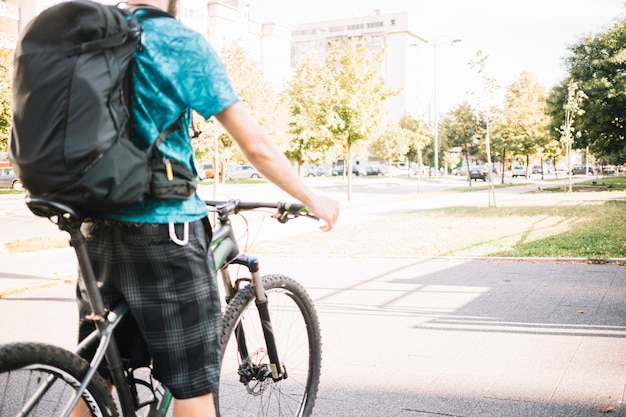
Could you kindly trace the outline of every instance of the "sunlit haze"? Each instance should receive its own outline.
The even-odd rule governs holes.
[[[325,0],[305,1],[283,0],[249,0],[252,16],[263,22],[273,21],[285,25],[323,20],[341,19],[371,14],[375,10],[385,13],[409,11],[412,32],[431,42],[445,43],[445,39],[462,39],[453,45],[442,45],[437,48],[437,93],[438,109],[444,111],[461,102],[473,91],[477,89],[475,72],[469,68],[468,63],[480,49],[488,56],[486,71],[504,91],[525,70],[548,89],[565,77],[562,61],[568,52],[567,47],[587,35],[597,33],[612,26],[618,18],[623,17],[626,11],[623,0],[528,0],[519,2],[484,0],[369,0],[349,1]],[[424,46],[421,55],[432,61],[432,47]],[[415,75],[432,81],[433,73],[426,71]]]

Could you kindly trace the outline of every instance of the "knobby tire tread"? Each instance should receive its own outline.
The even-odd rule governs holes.
[[[63,371],[80,381],[86,373],[89,365],[83,358],[71,352],[56,346],[40,343],[14,343],[0,347],[0,374],[14,371],[27,366],[42,365],[53,367]],[[92,395],[103,416],[118,417],[118,413],[111,395],[102,377],[96,373],[86,390]]]

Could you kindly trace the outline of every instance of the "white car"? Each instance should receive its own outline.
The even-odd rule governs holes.
[[[15,174],[12,168],[0,168],[0,188],[9,188],[19,190],[23,188],[21,183]]]
[[[251,165],[242,165],[231,169],[227,171],[226,176],[227,180],[236,179],[254,179],[261,178],[261,174]]]
[[[514,178],[519,176],[524,177],[526,176],[526,167],[524,166],[514,166],[512,172],[512,177]]]

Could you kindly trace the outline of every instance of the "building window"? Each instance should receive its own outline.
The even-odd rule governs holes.
[[[364,24],[360,23],[362,24],[358,24],[348,25],[348,30],[360,30],[364,29]]]
[[[369,29],[383,27],[384,25],[382,21],[378,21],[380,22],[373,22],[367,23],[367,26],[365,26]]]
[[[391,26],[396,26],[396,19],[392,19],[391,22]]]
[[[333,26],[329,28],[329,32],[336,32],[343,31],[347,28],[344,26]]]

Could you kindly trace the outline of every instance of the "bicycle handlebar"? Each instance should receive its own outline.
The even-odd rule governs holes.
[[[277,219],[280,223],[284,223],[294,218],[303,216],[318,220],[318,218],[309,212],[307,208],[302,204],[297,203],[275,202],[245,202],[235,199],[225,201],[221,201],[205,200],[205,205],[215,207],[217,212],[220,216],[227,217],[232,214],[238,213],[241,211],[248,211],[263,208],[269,208],[278,210],[272,217]]]

